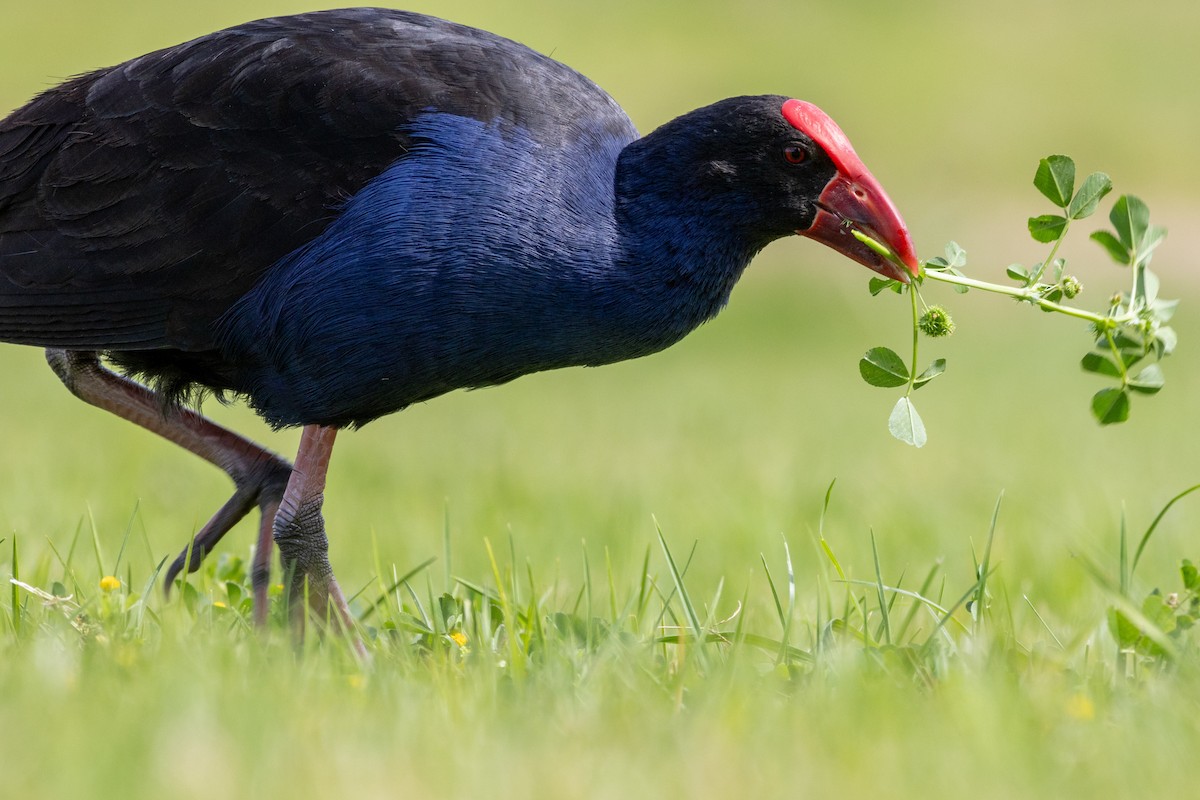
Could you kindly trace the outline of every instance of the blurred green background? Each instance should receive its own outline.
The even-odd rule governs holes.
[[[906,217],[922,255],[936,254],[951,237],[967,248],[975,277],[1000,281],[1008,262],[1034,263],[1046,253],[1025,233],[1025,217],[1049,211],[1030,184],[1038,158],[1057,151],[1074,156],[1082,173],[1103,168],[1121,191],[1139,194],[1171,234],[1155,260],[1167,296],[1185,300],[1176,319],[1181,341],[1160,397],[1137,398],[1131,423],[1101,431],[1088,414],[1088,398],[1102,385],[1076,366],[1089,341],[1081,326],[991,297],[959,297],[936,285],[925,293],[950,305],[960,327],[952,341],[924,345],[924,358],[948,357],[948,374],[918,396],[931,441],[919,452],[891,440],[884,423],[896,396],[860,382],[857,358],[872,345],[907,346],[907,304],[894,297],[869,298],[866,272],[806,240],[787,240],[770,247],[748,272],[725,314],[665,354],[613,367],[531,376],[504,387],[442,398],[343,436],[335,453],[327,511],[335,567],[351,590],[370,580],[373,537],[386,561],[405,567],[441,552],[443,523],[448,518],[456,573],[487,575],[482,538],[513,544],[542,570],[578,576],[582,540],[594,557],[607,547],[619,567],[639,563],[657,520],[672,541],[701,542],[693,572],[699,580],[727,574],[742,582],[764,552],[778,559],[781,533],[790,539],[802,580],[818,568],[811,542],[825,487],[839,480],[827,534],[847,563],[869,566],[869,530],[896,571],[944,557],[970,581],[971,549],[980,545],[997,494],[1007,492],[997,551],[1003,576],[1061,616],[1072,615],[1089,580],[1071,556],[1082,549],[1112,562],[1119,515],[1143,526],[1170,495],[1200,480],[1193,413],[1200,379],[1198,289],[1190,264],[1200,241],[1196,228],[1200,102],[1200,5],[1170,1],[1098,6],[1092,2],[973,4],[953,2],[454,2],[412,2],[406,7],[496,31],[563,60],[607,88],[644,131],[693,108],[733,94],[777,92],[813,100],[838,120]],[[61,547],[94,524],[111,558],[131,524],[135,534],[126,557],[143,569],[176,552],[228,494],[227,479],[207,465],[68,396],[32,348],[0,347],[0,535],[19,534],[30,558],[47,539]],[[249,19],[317,8],[297,2],[2,2],[0,109],[10,109],[63,78]],[[1080,302],[1098,309],[1128,281],[1086,237],[1096,217],[1064,249],[1086,287]],[[1165,573],[1187,549],[1200,511],[1181,508],[1148,554],[1147,577]],[[205,409],[289,454],[296,432],[271,433],[242,408]],[[231,534],[229,546],[244,553],[252,536],[248,523]]]

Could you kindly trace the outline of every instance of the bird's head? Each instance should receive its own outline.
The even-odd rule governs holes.
[[[857,156],[848,138],[834,121],[816,106],[801,100],[790,99],[782,104],[781,114],[797,133],[797,141],[784,145],[783,158],[790,166],[800,167],[818,149],[823,157],[817,156],[816,161],[831,161],[835,170],[813,203],[817,210],[809,227],[797,229],[797,233],[823,243],[852,259],[888,277],[908,283],[910,276],[890,261],[882,257],[851,234],[854,228],[886,245],[915,277],[919,274],[920,268],[908,230],[898,211],[882,187]]]
[[[858,157],[845,134],[833,120],[813,104],[779,96],[734,97],[680,117],[650,135],[666,153],[664,169],[684,185],[665,180],[661,184],[704,206],[762,243],[795,233],[819,241],[886,277],[906,282],[919,273],[919,265],[906,224],[884,190]],[[881,256],[852,235],[855,229],[887,245],[906,269]]]

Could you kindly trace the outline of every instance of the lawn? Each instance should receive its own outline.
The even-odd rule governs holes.
[[[0,592],[0,778],[5,796],[672,797],[1189,796],[1193,791],[1200,685],[1195,631],[1119,655],[1108,610],[1163,628],[1188,609],[1181,560],[1199,560],[1200,496],[1183,500],[1162,519],[1122,594],[1121,520],[1129,553],[1169,499],[1200,481],[1193,408],[1200,393],[1200,291],[1187,254],[1196,250],[1200,61],[1193,51],[1200,9],[1177,1],[1096,13],[1093,4],[798,4],[413,2],[409,7],[495,30],[553,54],[605,85],[643,129],[726,94],[779,91],[816,101],[839,120],[906,217],[923,256],[956,238],[972,256],[971,275],[1000,282],[1005,265],[1046,255],[1025,233],[1025,217],[1050,211],[1030,184],[1039,157],[1062,151],[1143,198],[1171,234],[1154,261],[1166,295],[1184,300],[1174,324],[1181,337],[1160,396],[1136,398],[1131,422],[1102,430],[1089,416],[1089,398],[1103,383],[1077,366],[1089,343],[1085,327],[993,297],[925,289],[956,314],[957,334],[922,351],[948,360],[948,373],[918,396],[931,441],[919,451],[892,440],[885,423],[896,395],[862,383],[856,361],[873,345],[908,346],[907,300],[867,294],[867,273],[803,239],[776,243],[751,267],[724,315],[666,353],[611,367],[534,375],[499,388],[444,397],[340,437],[326,497],[333,563],[362,620],[373,661],[362,665],[336,636],[291,645],[278,603],[266,636],[249,629],[244,591],[253,524],[234,529],[217,559],[166,600],[153,579],[228,494],[227,478],[193,458],[70,397],[33,349],[0,345],[0,575],[32,586]],[[179,7],[148,3],[12,5],[0,30],[0,109],[12,108],[53,80],[253,17],[312,8],[298,3],[218,2]],[[1100,309],[1128,280],[1086,236],[1100,216],[1063,247],[1086,288],[1079,303]],[[243,408],[208,404],[206,412],[289,453],[297,432],[272,433]],[[1146,598],[1154,588],[1184,598],[1178,607]]]

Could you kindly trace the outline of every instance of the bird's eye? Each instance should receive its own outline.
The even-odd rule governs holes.
[[[784,157],[787,162],[794,165],[803,163],[807,158],[807,152],[801,147],[795,144],[786,146],[783,150]]]

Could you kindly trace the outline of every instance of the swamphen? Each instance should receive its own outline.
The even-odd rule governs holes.
[[[453,390],[498,384],[530,372],[574,365],[599,365],[661,351],[719,312],[749,260],[769,242],[792,233],[813,238],[892,279],[910,278],[850,235],[856,227],[887,243],[914,275],[919,267],[903,219],[832,120],[810,103],[778,96],[736,97],[690,112],[641,138],[615,100],[574,70],[513,41],[414,12],[366,8],[312,13],[248,23],[72,79],[39,95],[0,123],[0,341],[41,346],[62,382],[79,398],[160,434],[228,472],[237,489],[169,570],[167,587],[182,567],[194,570],[227,530],[257,505],[262,518],[253,572],[256,619],[264,619],[272,539],[296,588],[307,582],[312,602],[350,624],[349,612],[329,566],[321,496],[335,433]],[[271,426],[304,426],[295,465],[190,410],[205,392],[244,397]]]

